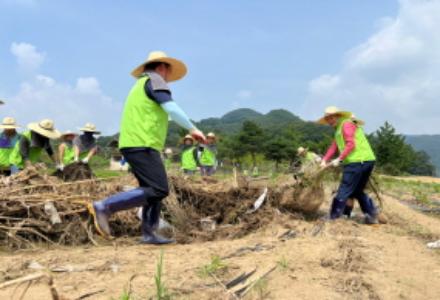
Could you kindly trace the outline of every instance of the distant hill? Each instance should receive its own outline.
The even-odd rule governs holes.
[[[437,174],[440,175],[440,135],[408,135],[404,137],[406,137],[406,141],[410,144],[416,149],[425,151],[431,158],[432,163],[436,166]]]

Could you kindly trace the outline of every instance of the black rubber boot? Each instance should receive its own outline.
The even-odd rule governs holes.
[[[153,244],[158,245],[174,243],[174,240],[163,237],[159,234],[156,233],[157,227],[158,229],[160,219],[161,201],[154,201],[149,205],[144,207],[142,217],[142,235],[140,243],[145,244]]]

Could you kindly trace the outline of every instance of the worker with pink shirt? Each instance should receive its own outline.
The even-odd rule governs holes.
[[[364,214],[366,224],[377,224],[377,211],[372,199],[364,192],[366,186],[374,168],[376,157],[362,128],[363,122],[355,118],[351,112],[344,111],[336,107],[332,106],[327,108],[323,117],[317,123],[330,125],[335,128],[335,135],[334,140],[323,159],[321,163],[321,167],[325,168],[329,166],[337,167],[343,164],[343,174],[341,182],[336,195],[332,203],[330,213],[330,219],[336,219],[345,214],[349,215],[353,206],[347,206],[347,201],[352,198],[357,199]],[[338,154],[337,158],[332,159],[337,152]]]

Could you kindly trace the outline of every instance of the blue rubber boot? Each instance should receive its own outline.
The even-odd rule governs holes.
[[[378,224],[377,216],[378,214],[377,210],[373,202],[373,200],[364,193],[357,197],[360,205],[361,209],[365,216],[365,224],[369,224],[370,225],[374,224]]]
[[[336,219],[341,217],[344,212],[346,205],[346,200],[341,200],[337,198],[334,198],[331,206],[330,215],[330,219]]]
[[[174,243],[175,241],[171,239],[168,239],[155,232],[158,228],[159,223],[160,219],[161,201],[152,201],[152,203],[147,206],[144,206],[143,210],[142,219],[142,223],[141,227],[142,231],[142,235],[140,243],[145,244],[149,244],[160,245]]]
[[[111,232],[108,220],[110,216],[114,213],[118,211],[124,210],[147,205],[147,200],[146,195],[144,189],[140,188],[137,188],[132,190],[116,194],[109,197],[101,201],[97,201],[90,205],[89,206],[89,210],[92,215],[94,219],[95,226],[98,232],[103,236],[107,238],[111,238]]]

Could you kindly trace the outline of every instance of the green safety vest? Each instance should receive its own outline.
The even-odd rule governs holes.
[[[137,80],[130,92],[125,103],[121,124],[119,140],[119,148],[144,147],[152,148],[161,152],[164,147],[168,128],[168,114],[161,106],[148,97],[144,89],[145,84],[150,77],[144,76]]]
[[[200,160],[200,164],[203,166],[214,166],[216,162],[216,157],[214,152],[212,151],[207,147],[205,147],[201,155]]]
[[[64,151],[64,155],[62,159],[63,160],[63,164],[66,165],[73,163],[75,158],[74,148],[73,145],[67,143],[63,143],[65,146]]]
[[[190,147],[182,152],[181,159],[181,161],[182,169],[187,170],[193,171],[197,169],[197,163],[194,157],[194,151],[195,147]]]
[[[304,162],[311,162],[315,161],[315,157],[316,157],[314,153],[312,152],[307,152],[304,158],[303,157]]]
[[[164,163],[165,169],[168,170],[171,168],[172,164],[171,158],[165,158],[163,159]]]
[[[362,162],[371,161],[375,161],[376,159],[375,155],[365,134],[361,127],[357,127],[355,134],[355,147],[351,153],[344,159],[343,163],[345,164]],[[342,130],[343,126],[346,122],[353,122],[349,119],[341,119],[338,123],[335,134],[335,140],[340,154],[345,149],[345,143]]]
[[[11,153],[10,158],[10,164],[16,166],[21,169],[24,168],[24,161],[21,155],[20,150],[20,142],[17,142],[14,147]],[[34,163],[38,161],[40,157],[43,150],[43,148],[37,147],[30,147],[29,156],[29,158],[30,162]],[[21,138],[25,138],[26,139],[31,143],[31,131],[26,131],[22,134]]]
[[[17,144],[19,139],[19,135],[17,132],[16,136],[11,139],[11,145],[8,147],[6,147],[0,148],[0,169],[8,169],[10,166],[10,157],[14,147],[15,147],[15,144]]]

